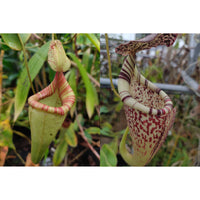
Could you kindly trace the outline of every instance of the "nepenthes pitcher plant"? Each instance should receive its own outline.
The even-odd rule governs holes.
[[[171,46],[174,42],[176,40],[177,34],[152,34],[137,41],[131,41],[128,43],[119,45],[116,49],[116,53],[127,56],[124,61],[119,75],[118,84],[118,91],[121,99],[124,104],[124,108],[132,142],[133,153],[130,153],[126,148],[126,140],[128,131],[125,132],[121,141],[120,148],[120,152],[125,161],[130,165],[137,166],[143,166],[149,163],[164,142],[168,133],[172,126],[174,121],[176,111],[171,100],[168,95],[139,73],[135,63],[136,52],[161,45]]]

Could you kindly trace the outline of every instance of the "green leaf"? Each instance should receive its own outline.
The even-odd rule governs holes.
[[[49,152],[49,148],[47,148],[45,154],[44,153],[43,164],[47,163],[46,162],[46,160],[48,156]]]
[[[22,50],[22,48],[18,35],[18,34],[1,34],[2,37],[4,41],[10,48],[16,50],[20,50],[18,51]],[[30,34],[19,34],[21,38],[24,44],[25,42],[26,44],[26,42],[29,38],[32,35]]]
[[[108,113],[109,111],[107,107],[105,106],[101,106],[100,109],[100,114],[104,113]]]
[[[117,112],[121,112],[119,111],[123,108],[123,104],[124,105],[122,101],[121,101],[116,105],[115,110]]]
[[[110,123],[106,122],[104,123],[102,123],[101,126],[100,134],[103,135],[111,137],[115,136],[115,135],[112,131],[112,125]]]
[[[109,145],[111,148],[115,153],[116,155],[118,152],[118,136],[116,136]]]
[[[92,72],[91,71],[92,66],[93,62],[93,60],[94,56],[91,54],[90,53],[90,48],[88,48],[83,54],[82,63],[85,67],[88,73]]]
[[[90,49],[87,50],[83,53],[82,64],[85,66],[86,70],[89,62],[90,53]]]
[[[113,134],[111,130],[107,127],[103,127],[100,131],[100,134],[103,135],[111,137]]]
[[[88,142],[91,143],[92,143],[92,138],[91,134],[90,134],[85,130],[84,132]]]
[[[93,65],[93,61],[94,57],[93,54],[90,54],[89,60],[87,68],[88,73],[91,73],[91,70]],[[96,56],[96,59],[99,59],[97,58],[99,54]],[[96,63],[95,61],[94,66]]]
[[[75,96],[77,100],[77,92],[76,77],[76,71],[78,71],[74,68],[73,67],[70,71],[69,81],[68,79],[69,84],[73,91],[75,95]],[[76,100],[75,102],[71,109],[70,110],[70,115],[73,117],[76,106]]]
[[[104,122],[104,123],[100,125],[103,127],[107,127],[108,129],[112,129],[112,125],[108,122]]]
[[[4,41],[11,49],[18,50],[22,50],[22,47],[19,39],[17,34],[1,34]]]
[[[84,119],[82,114],[78,114],[76,119],[74,123],[74,130],[77,131],[79,130],[79,128],[77,120],[77,118],[79,122],[83,127],[84,123]]]
[[[77,37],[76,44],[81,46],[84,45],[90,45],[91,43],[91,41],[83,34],[77,34]]]
[[[101,149],[100,154],[100,166],[116,166],[117,164],[117,158],[114,151],[111,148],[108,144],[104,144]]]
[[[24,44],[27,42],[31,35],[32,34],[19,34]]]
[[[30,84],[27,73],[26,68],[24,68],[21,73],[19,78],[17,84],[15,99],[15,105],[14,122],[17,119],[25,104],[28,94],[30,88]],[[31,58],[28,63],[31,80],[33,81],[36,76],[39,72],[45,61],[47,57],[50,42],[48,42],[42,46]]]
[[[49,78],[50,82],[52,82],[55,76],[56,72],[57,71],[52,70],[48,64],[49,68],[48,66],[49,73],[47,74],[49,74]]]
[[[68,147],[68,145],[66,141],[64,140],[62,140],[57,147],[55,152],[53,156],[53,162],[55,166],[61,165],[60,164],[64,158],[66,154]]]
[[[77,96],[77,92],[76,81],[76,70],[77,69],[73,68],[70,70],[70,74],[68,82],[69,82],[70,86],[74,92],[75,96]]]
[[[11,148],[15,149],[15,147],[12,140],[13,136],[12,130],[9,123],[9,119],[5,119],[5,120],[0,122],[0,146],[7,146]]]
[[[66,129],[62,128],[62,131],[65,131],[65,139],[68,144],[73,147],[76,147],[78,142],[77,139],[77,137],[74,130],[74,125],[72,122],[69,127]]]
[[[100,128],[98,127],[89,127],[91,128],[87,128],[86,131],[90,134],[100,134]]]
[[[67,71],[64,76],[65,76],[65,79],[68,80],[71,73],[71,71]]]
[[[94,97],[94,105],[97,106],[99,105],[99,100],[98,96],[97,91],[94,85],[92,84],[93,93]]]
[[[68,54],[77,65],[80,72],[82,78],[84,82],[86,89],[86,105],[87,113],[89,117],[90,118],[91,118],[94,112],[94,108],[96,104],[95,99],[96,94],[95,93],[96,90],[94,90],[92,84],[89,79],[87,73],[86,69],[83,66],[79,60],[74,54],[70,53],[68,53]]]
[[[100,53],[100,43],[96,36],[93,34],[85,34],[88,38],[93,44],[97,49]]]

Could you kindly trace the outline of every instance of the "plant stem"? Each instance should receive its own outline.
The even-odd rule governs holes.
[[[79,34],[76,34],[78,33],[74,34],[70,40],[62,43],[64,44],[62,45],[67,44],[71,43],[74,38],[75,37]]]
[[[86,148],[80,152],[77,156],[72,159],[68,165],[70,166],[70,165],[84,154],[88,149],[89,148]]]
[[[122,137],[120,144],[120,149],[119,147],[120,153],[125,152],[127,152],[126,147],[126,139],[129,132],[129,128],[128,125]]]
[[[54,33],[52,33],[52,41],[54,41]]]
[[[24,134],[19,131],[13,130],[13,134],[14,133],[24,138],[31,144],[31,140]]]
[[[7,44],[3,42],[0,42],[0,44],[8,46],[7,45]]]
[[[68,160],[68,155],[66,153],[64,160],[64,166],[68,166],[67,162]]]
[[[77,123],[81,132],[80,133],[80,134],[84,140],[87,144],[87,145],[94,154],[98,159],[99,161],[100,159],[100,155],[98,153],[88,141],[86,137],[82,126],[79,121],[77,117],[77,112],[75,109],[76,119]]]
[[[167,162],[166,166],[169,166],[172,158],[173,156],[178,143],[178,141],[180,137],[180,135],[183,129],[183,127],[181,124],[181,128],[180,128],[178,133],[176,137],[176,139],[174,143],[173,147],[169,156],[169,158]]]
[[[107,53],[108,60],[109,70],[109,77],[111,85],[111,87],[116,96],[120,98],[120,96],[116,90],[115,89],[114,84],[113,86],[112,76],[112,72],[111,65],[110,56],[109,49],[108,36],[109,35],[105,34],[106,45]],[[128,125],[123,136],[122,140],[120,144],[120,149],[123,150],[123,148],[125,148],[125,140],[127,135],[129,131],[129,128]],[[126,156],[130,157],[130,153],[129,155]],[[123,146],[124,144],[124,147]]]
[[[46,43],[41,37],[36,34],[32,34],[35,38],[41,41],[42,43]]]
[[[113,86],[112,75],[111,63],[110,58],[109,47],[108,40],[108,36],[109,35],[105,34],[106,45],[107,53],[108,60],[109,70],[109,75],[111,86],[112,89],[116,96],[120,98],[120,97],[116,90],[115,89],[114,84]]]
[[[33,93],[35,94],[35,91],[32,83],[30,74],[28,64],[26,55],[26,51],[22,40],[20,36],[20,34],[18,34],[19,39],[22,46],[22,48],[24,56],[25,65],[27,72],[29,80]]]
[[[100,85],[99,81],[96,80],[93,76],[88,73],[87,74],[89,78],[96,86],[100,88]],[[78,67],[76,63],[72,61],[71,60],[71,65],[78,69]]]
[[[4,52],[5,51],[1,50],[0,59],[0,115],[1,117],[1,112],[2,98],[2,84],[3,70],[3,58]]]
[[[20,154],[19,155],[15,149],[13,150],[17,156],[24,165],[26,164],[24,160],[23,159]]]
[[[77,35],[75,35],[74,38],[74,46],[75,44],[74,48],[75,47],[74,51],[77,58],[78,58],[78,53],[76,41],[77,41]]]

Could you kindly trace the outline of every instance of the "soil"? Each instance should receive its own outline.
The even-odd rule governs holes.
[[[67,165],[64,159],[61,164],[59,165],[61,166],[99,166],[100,164],[99,160],[96,157],[93,153],[87,146],[83,139],[78,135],[78,144],[76,148],[73,148],[69,147],[67,153]],[[31,145],[28,140],[18,135],[14,134],[13,135],[13,143],[15,144],[16,150],[16,151],[21,157],[25,162],[28,155],[31,151]],[[8,153],[6,159],[4,167],[5,166],[24,166],[24,164],[16,154],[15,151],[10,149]],[[52,161],[53,157],[53,153],[52,149],[56,149],[54,148],[54,144],[53,141],[50,145],[49,150],[48,156],[47,156],[46,160],[42,160],[40,163],[40,166],[53,166],[53,162]],[[15,126],[17,127],[13,127],[14,130],[22,132],[26,136],[31,139],[30,130],[24,127],[19,127]],[[94,135],[94,136],[93,141],[98,143],[99,137],[100,136]],[[94,146],[94,149],[100,154],[100,150],[98,146]]]

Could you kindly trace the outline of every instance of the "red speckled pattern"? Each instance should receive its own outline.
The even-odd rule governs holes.
[[[147,164],[153,157],[157,152],[165,140],[169,130],[170,130],[173,124],[176,111],[175,107],[171,112],[170,112],[166,115],[160,115],[162,116],[154,115],[150,115],[134,109],[129,107],[125,105],[124,107],[127,121],[129,126],[130,134],[132,140],[132,144],[134,151],[137,155],[138,156],[138,160],[141,160],[140,159]]]
[[[116,52],[123,55],[128,55],[124,61],[119,77],[118,82],[118,86],[119,94],[124,104],[124,108],[132,142],[133,152],[134,158],[134,165],[145,165],[149,163],[153,157],[157,152],[165,140],[167,135],[173,124],[175,117],[176,111],[171,100],[167,94],[153,84],[140,74],[135,65],[135,53],[141,50],[146,49],[160,45],[164,45],[169,46],[173,44],[178,34],[152,34],[140,40],[136,41],[132,41],[126,44],[122,44],[116,48]]]

